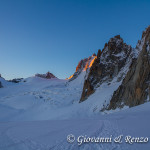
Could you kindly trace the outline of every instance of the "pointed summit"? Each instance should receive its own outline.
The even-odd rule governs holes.
[[[115,77],[119,83],[122,80],[126,73],[122,71],[124,67],[125,67],[127,63],[131,64],[132,54],[132,47],[123,42],[123,40],[119,35],[116,36],[110,39],[108,43],[106,43],[102,51],[98,49],[97,58],[94,62],[91,68],[87,78],[85,81],[82,94],[81,97],[80,102],[84,101],[87,98],[92,94],[95,92],[96,87],[98,87],[103,83],[105,82],[109,84]]]
[[[47,79],[56,78],[53,74],[48,71],[46,74],[46,77]]]
[[[48,71],[46,74],[36,74],[35,76],[47,79],[56,78],[53,74]]]
[[[145,38],[150,34],[150,25],[145,29],[147,30],[143,31],[142,36],[142,38],[146,37]]]
[[[71,81],[77,78],[80,73],[83,72],[88,72],[89,70],[92,66],[97,57],[96,54],[94,54],[88,58],[82,59],[78,64],[76,68],[76,70],[74,74],[68,78],[70,81]]]

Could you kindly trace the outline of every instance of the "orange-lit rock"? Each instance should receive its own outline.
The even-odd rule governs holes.
[[[90,66],[92,66],[94,62],[97,57],[94,53],[93,55],[88,58],[86,58],[80,61],[77,66],[76,69],[75,73],[68,78],[66,79],[75,79],[81,72],[85,71],[90,68],[92,67]]]
[[[97,60],[97,56],[94,57],[94,58],[90,63],[89,67],[90,69],[93,64],[95,60],[96,58]]]

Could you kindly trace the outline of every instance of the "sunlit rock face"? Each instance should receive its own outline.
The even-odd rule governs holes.
[[[110,104],[108,107],[108,109],[114,109],[118,107],[122,108],[122,107],[126,105],[130,107],[132,107],[143,103],[149,101],[150,91],[150,26],[143,32],[142,37],[142,38],[138,43],[136,47],[136,48],[140,50],[141,48],[141,51],[138,57],[132,63],[129,70],[122,83],[119,87],[114,93],[110,102]]]
[[[94,93],[97,87],[99,87],[102,83],[106,82],[106,83],[110,84],[113,79],[116,78],[119,83],[122,80],[126,73],[127,68],[128,70],[128,65],[126,65],[131,63],[133,58],[134,58],[134,51],[135,51],[131,46],[126,44],[120,36],[121,35],[117,35],[109,40],[109,42],[105,44],[104,49],[101,51],[99,50],[96,58],[90,69],[90,71],[86,80],[85,79],[83,90],[80,101],[81,102],[87,99],[90,95]],[[122,70],[125,69],[124,71]]]
[[[48,72],[45,74],[36,74],[35,76],[43,78],[48,79],[56,78],[52,73]]]
[[[68,78],[70,82],[71,81],[75,79],[79,76],[81,72],[86,72],[88,74],[89,69],[91,68],[93,64],[97,57],[94,53],[93,55],[88,58],[82,59],[78,64],[76,68],[76,70],[74,74]]]

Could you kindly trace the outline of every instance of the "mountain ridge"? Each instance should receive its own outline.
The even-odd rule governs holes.
[[[94,94],[98,87],[102,87],[100,86],[105,82],[109,84],[112,84],[112,80],[116,77],[117,77],[117,82],[121,82],[121,83],[118,88],[114,91],[109,103],[103,105],[102,111],[107,110],[119,108],[123,108],[124,106],[128,106],[130,107],[138,105],[150,100],[146,97],[150,96],[149,92],[150,90],[149,86],[146,82],[150,82],[149,78],[150,74],[148,70],[150,69],[149,62],[149,51],[150,44],[149,46],[150,40],[150,26],[144,31],[143,31],[141,40],[139,40],[136,46],[136,48],[132,48],[131,46],[124,43],[122,37],[121,39],[120,35],[115,36],[108,41],[105,45],[102,51],[98,50],[97,57],[92,66],[90,69],[88,76],[84,83],[82,94],[79,102],[82,102],[86,100],[93,94]],[[144,77],[140,77],[137,82],[141,83],[140,80],[143,80],[142,85],[139,89],[135,86],[131,86],[132,81],[130,79],[132,76],[138,76],[136,75],[140,73],[143,72]],[[133,75],[134,69],[135,67],[137,71],[138,70],[137,63],[141,62],[141,69]],[[123,68],[124,70],[120,77],[118,76]],[[122,95],[127,92],[128,93],[126,98]],[[132,94],[132,99],[129,95],[130,92],[135,94]],[[145,93],[144,95],[144,90],[148,90]],[[142,69],[146,70],[142,72]],[[125,84],[129,84],[130,86],[129,86]],[[144,56],[146,56],[145,60]],[[142,65],[143,63],[145,66]],[[141,98],[136,98],[139,97]]]

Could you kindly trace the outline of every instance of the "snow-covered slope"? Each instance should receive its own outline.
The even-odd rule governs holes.
[[[99,150],[139,150],[143,149],[145,150],[149,150],[150,144],[149,142],[145,143],[137,143],[129,144],[129,142],[126,143],[125,140],[126,136],[150,138],[150,132],[149,128],[150,124],[149,117],[150,109],[149,111],[150,103],[146,103],[148,104],[141,105],[134,108],[125,110],[119,113],[115,113],[108,115],[100,115],[95,118],[91,119],[79,119],[59,120],[39,121],[5,122],[0,122],[0,149],[5,150],[36,150],[34,149],[43,150],[92,150],[90,149]],[[112,137],[112,143],[81,143],[82,137],[79,141],[78,138],[79,136],[90,137]],[[72,143],[67,142],[67,136],[71,134],[75,136],[75,141]],[[115,137],[121,136],[119,135],[123,135],[122,140],[123,143],[119,144],[114,142]]]
[[[51,79],[49,80],[37,77],[31,77],[24,80],[27,82],[23,82],[17,83],[18,84],[13,83],[9,86],[2,88],[1,87],[0,94],[0,121],[26,120],[37,120],[58,119],[63,119],[75,117],[78,118],[82,117],[87,116],[88,112],[82,113],[82,115],[78,115],[82,112],[84,106],[88,111],[89,107],[83,104],[81,105],[80,106],[79,101],[81,94],[82,90],[81,86],[83,85],[83,80],[84,72],[79,75],[78,79],[75,80],[71,82],[68,82],[68,80]],[[89,105],[91,104],[86,104]]]
[[[5,87],[13,85],[13,83],[6,81],[4,78],[0,77],[0,81],[3,87]]]
[[[131,145],[127,143],[118,144],[113,142],[111,143],[86,143],[79,146],[77,141],[71,144],[67,142],[67,135],[72,134],[77,138],[80,135],[94,137],[114,137],[121,135],[125,136],[129,135],[138,137],[142,136],[150,138],[149,125],[150,127],[149,114],[149,109],[150,103],[145,103],[145,104],[132,109],[128,109],[111,114],[111,111],[99,112],[98,108],[100,104],[99,97],[95,95],[97,92],[101,92],[102,98],[108,100],[107,92],[113,92],[115,84],[108,86],[103,85],[99,91],[97,90],[94,95],[90,95],[91,100],[88,100],[82,103],[79,103],[80,96],[82,91],[80,87],[83,84],[79,78],[83,79],[82,72],[76,81],[68,82],[68,80],[51,79],[49,80],[37,77],[31,77],[24,80],[27,82],[13,83],[6,83],[7,87],[1,88],[0,91],[0,149],[5,150],[36,150],[34,149],[43,150],[61,150],[59,149],[68,150],[75,150],[79,149],[84,150],[90,149],[101,150],[111,150],[115,149],[118,150],[123,149],[125,150],[136,149],[140,150],[142,148],[149,150],[150,144],[148,143],[141,144],[137,143]]]
[[[82,118],[91,117],[95,115],[93,112],[99,113],[99,110],[96,111],[96,105],[100,105],[98,96],[93,99],[95,101],[89,101],[80,104],[79,102],[82,91],[83,81],[84,75],[85,77],[86,72],[82,72],[78,77],[78,78],[69,83],[68,80],[51,79],[49,80],[37,77],[32,77],[25,79],[26,82],[15,83],[11,83],[9,87],[7,84],[7,87],[1,88],[0,93],[0,121],[11,121],[18,120],[16,121],[33,120],[38,120],[59,119]],[[107,91],[106,90],[105,86],[104,88],[101,92]],[[105,94],[102,95],[105,97]],[[110,89],[112,88],[113,91],[113,89],[111,86]]]

